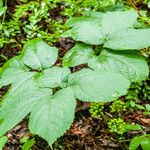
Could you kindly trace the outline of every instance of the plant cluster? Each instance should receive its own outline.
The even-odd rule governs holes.
[[[126,106],[124,102],[120,100],[117,100],[115,101],[109,106],[110,110],[111,111],[107,113],[112,113],[117,112],[118,115],[113,118],[113,119],[109,117],[106,118],[105,115],[105,108],[104,103],[92,103],[89,110],[91,115],[93,118],[97,118],[98,119],[103,118],[108,127],[108,128],[111,133],[115,133],[121,135],[122,135],[127,132],[129,131],[136,130],[141,130],[141,126],[137,124],[131,124],[127,123],[120,117],[119,117],[121,112],[125,111],[126,110]]]
[[[115,119],[110,119],[108,123],[107,124],[110,132],[112,133],[116,133],[120,135],[122,135],[127,132],[129,131],[136,130],[141,130],[142,129],[140,125],[136,124],[129,124],[125,122],[124,121],[123,119],[119,118],[113,118]]]
[[[90,107],[89,111],[92,117],[99,118],[101,118],[102,117],[104,113],[103,114],[104,108],[104,103],[92,103]]]
[[[2,105],[0,109],[0,136],[4,135],[9,130],[15,126],[29,114],[29,128],[32,134],[37,134],[48,141],[50,146],[59,137],[63,135],[73,122],[76,104],[76,99],[89,102],[109,102],[117,99],[121,96],[126,94],[132,82],[140,82],[148,78],[149,69],[145,59],[138,50],[150,46],[150,29],[138,29],[134,28],[134,24],[137,22],[138,14],[134,11],[120,11],[103,13],[97,12],[91,12],[89,16],[78,17],[69,19],[66,24],[70,29],[63,34],[64,37],[72,37],[76,42],[75,46],[66,53],[64,57],[62,66],[54,66],[57,60],[58,54],[57,48],[48,45],[42,40],[38,38],[27,42],[25,44],[21,54],[7,61],[0,70],[0,88],[4,86],[11,85],[8,91],[2,99]],[[88,64],[88,68],[72,73],[69,67],[73,67],[81,64]],[[120,119],[118,123],[123,123]],[[37,15],[38,10],[36,10]]]
[[[117,101],[114,101],[110,107],[110,112],[115,113],[113,112],[119,113],[125,111],[126,111],[127,106],[126,106],[125,102],[124,102],[120,100],[115,100]]]
[[[119,118],[113,118],[115,119],[111,119],[108,123],[108,127],[110,132],[120,134],[121,135],[125,133],[126,131],[125,126],[126,124],[123,119]]]

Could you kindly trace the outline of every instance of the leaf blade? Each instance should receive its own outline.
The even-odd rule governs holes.
[[[58,92],[53,96],[49,98],[45,99],[45,101],[41,101],[35,108],[31,113],[30,117],[29,128],[32,133],[37,134],[43,138],[46,139],[49,144],[52,145],[54,141],[56,141],[57,138],[63,135],[70,126],[73,121],[74,116],[75,104],[75,100],[73,91],[69,88],[65,88],[67,89],[63,89]]]
[[[113,74],[113,73],[109,72],[104,72],[98,73],[100,72],[93,71],[89,69],[84,69],[80,71],[73,74],[68,77],[68,86],[72,87],[75,93],[76,98],[77,98],[83,101],[93,102],[97,102],[110,101],[117,99],[120,96],[126,94],[127,90],[130,85],[130,82],[124,77],[120,74]],[[111,73],[111,77],[110,74],[110,73]]]
[[[38,86],[41,87],[53,88],[62,86],[63,82],[65,82],[65,80],[70,73],[71,73],[69,69],[70,68],[64,67],[59,67],[55,66],[49,69],[44,70],[36,80]]]
[[[22,61],[20,61],[20,57],[15,57],[11,59],[4,64],[3,67],[0,68],[0,88],[7,85],[17,82],[18,78],[22,78],[23,75],[24,77],[24,72],[25,74],[28,70],[26,66],[24,65]]]
[[[133,50],[146,48],[150,46],[150,29],[126,29],[128,30],[123,30],[117,33],[110,35],[109,39],[108,39],[104,45],[104,47],[116,50]]]
[[[101,28],[99,24],[97,24],[94,22],[82,22],[80,23],[79,23],[71,29],[67,31],[62,34],[63,37],[72,37],[74,40],[83,42],[87,44],[95,45],[99,45],[103,43],[104,39],[104,36]]]
[[[89,58],[94,54],[94,52],[91,46],[87,45],[82,43],[83,44],[76,44],[75,47],[74,47],[66,53],[63,59],[63,65],[69,67],[73,67],[78,65],[87,63]]]
[[[48,68],[52,66],[53,66],[57,59],[58,53],[57,49],[54,47],[50,46],[47,44],[42,40],[37,38],[38,39],[34,39],[28,42],[24,45],[22,56],[22,59],[25,64],[33,69],[41,70],[42,69]]]
[[[140,82],[145,79],[148,78],[149,70],[148,64],[147,63],[144,57],[135,52],[125,51],[120,51],[104,50],[99,56],[95,57],[94,57],[90,60],[89,61],[89,67],[93,68],[94,70],[101,71],[110,71],[110,70],[115,73],[120,73],[130,80],[132,82]]]

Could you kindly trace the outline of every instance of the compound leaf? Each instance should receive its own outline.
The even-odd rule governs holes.
[[[54,47],[52,47],[48,45],[42,40],[37,38],[37,39],[32,40],[26,43],[23,49],[22,58],[23,62],[28,66],[33,69],[35,69],[40,70],[44,68],[48,68],[52,66],[53,66],[57,59],[58,52],[56,48]]]
[[[94,52],[91,46],[81,43],[82,44],[78,43],[80,44],[77,44],[70,50],[66,53],[63,59],[63,65],[66,66],[71,67],[86,63],[87,63],[89,58],[94,54]]]
[[[89,69],[84,69],[80,71],[75,73],[74,73],[68,77],[68,86],[72,87],[75,93],[76,98],[77,98],[83,101],[96,102],[104,102],[111,101],[116,99],[120,96],[126,94],[128,87],[129,89],[130,84],[129,80],[126,79],[123,75],[119,74],[115,74],[111,72],[104,72],[98,73],[100,72],[93,71]]]
[[[57,67],[55,66],[49,69],[44,70],[37,79],[36,81],[38,85],[38,86],[43,87],[55,88],[56,87],[62,86],[63,82],[71,72],[70,73],[70,69],[66,67]]]
[[[41,101],[35,106],[33,111],[31,113],[30,117],[29,128],[32,133],[37,134],[48,141],[48,142],[51,146],[55,140],[56,141],[57,138],[63,135],[70,126],[73,121],[74,117],[74,113],[76,104],[74,94],[71,88],[66,88],[59,91],[52,96],[51,97],[47,97],[45,100]]]
[[[134,52],[124,51],[114,51],[110,50],[108,51],[104,51],[98,56],[96,56],[89,60],[89,67],[93,68],[94,70],[101,71],[110,71],[110,70],[115,73],[120,73],[126,77],[132,82],[139,82],[146,79],[148,77],[149,71],[148,65],[144,57]]]

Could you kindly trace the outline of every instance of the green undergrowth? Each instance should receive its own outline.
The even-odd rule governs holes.
[[[0,33],[0,47],[2,47],[10,43],[14,45],[15,46],[17,46],[25,41],[36,37],[40,37],[46,41],[46,42],[51,43],[56,42],[56,40],[66,29],[64,25],[65,21],[69,18],[73,16],[78,16],[82,15],[84,11],[91,10],[103,10],[103,8],[109,8],[112,6],[116,6],[114,5],[120,3],[120,1],[115,0],[117,1],[111,0],[107,1],[87,0],[82,0],[84,1],[78,0],[48,0],[30,1],[26,0],[26,1],[22,0],[21,4],[19,5],[12,6],[13,10],[8,9],[4,12],[1,14]],[[3,0],[2,6],[7,8],[7,4],[5,4],[5,0]]]

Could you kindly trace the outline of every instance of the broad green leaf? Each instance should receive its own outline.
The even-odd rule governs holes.
[[[139,137],[134,137],[131,141],[129,146],[129,150],[137,150],[137,149],[140,145],[143,138],[142,136],[137,136]]]
[[[85,16],[85,17],[72,18],[65,24],[69,26],[69,27],[73,27],[73,28],[65,32],[62,36],[66,36],[65,37],[69,36],[73,38],[74,40],[83,42],[89,44],[94,45],[98,45],[102,44],[111,37],[112,37],[114,33],[115,36],[117,32],[126,29],[126,30],[133,26],[134,24],[137,20],[138,15],[136,11],[131,10],[129,11],[121,11],[102,13],[94,12],[96,13],[88,14],[90,15],[89,17]]]
[[[15,82],[17,82],[18,79],[23,77],[24,75],[28,70],[25,65],[24,65],[20,59],[20,57],[14,57],[4,64],[4,66],[0,68],[0,89],[3,85],[4,86],[11,84]]]
[[[95,70],[100,71],[110,71],[110,70],[115,73],[120,73],[126,77],[132,82],[139,82],[148,78],[149,70],[148,65],[144,57],[140,55],[135,52],[129,51],[114,51],[110,50],[108,51],[104,50],[99,56],[96,56],[89,60],[89,61],[88,65]]]
[[[31,139],[29,140],[23,144],[22,149],[23,150],[30,150],[33,145],[35,144],[35,140],[33,139]]]
[[[0,7],[0,16],[4,14],[6,12],[7,8],[5,5],[4,7]]]
[[[71,67],[86,63],[87,63],[89,58],[94,54],[94,52],[91,46],[87,45],[82,43],[83,44],[78,43],[80,44],[77,44],[70,50],[66,53],[63,59],[63,65],[66,66]]]
[[[100,26],[94,22],[90,21],[91,22],[82,22],[75,25],[77,26],[75,26],[71,29],[62,34],[63,37],[72,37],[74,40],[83,42],[88,44],[95,45],[99,45],[103,43],[104,41],[104,37]]]
[[[2,150],[4,146],[8,139],[8,137],[6,136],[4,136],[0,138],[0,150]]]
[[[141,146],[143,150],[149,150],[150,148],[150,136],[148,137],[143,138],[143,140],[141,142]]]
[[[150,46],[150,29],[127,29],[116,33],[115,31],[115,33],[110,35],[109,38],[104,45],[104,47],[116,50],[133,50],[146,48]]]
[[[98,24],[101,24],[101,20],[99,18],[95,17],[90,17],[85,16],[81,17],[73,17],[67,20],[68,21],[64,24],[69,27],[78,26],[82,23],[91,22]]]
[[[3,104],[1,108],[0,109],[0,117],[3,119],[0,125],[0,136],[2,136],[6,132],[15,126],[24,118],[30,113],[34,106],[38,101],[42,101],[46,97],[52,94],[52,90],[50,89],[45,89],[47,88],[41,89],[37,88],[34,81],[34,76],[33,72],[32,74],[30,73],[27,77],[27,75],[25,76],[16,83],[12,85],[8,92],[3,98]]]
[[[114,31],[116,35],[116,31],[117,32],[121,30],[126,29],[130,27],[133,27],[134,23],[137,21],[138,13],[136,11],[132,10],[129,11],[120,11],[108,12],[103,15],[102,20],[102,29],[105,34],[108,35],[112,34]]]
[[[43,41],[42,40],[37,38],[37,39],[32,40],[26,43],[23,49],[22,58],[22,59],[25,64],[33,69],[35,69],[40,70],[44,68],[48,68],[52,66],[53,66],[57,59],[58,52],[56,48],[54,47],[52,47],[48,45]]]
[[[76,98],[77,98],[83,101],[98,102],[104,102],[111,101],[116,99],[120,96],[126,94],[128,87],[129,89],[130,84],[129,80],[126,79],[123,75],[119,74],[115,74],[111,72],[104,72],[98,73],[100,72],[93,71],[89,69],[84,69],[80,71],[75,73],[74,73],[68,77],[68,86],[72,87],[73,91],[74,90]]]
[[[29,128],[32,133],[37,134],[46,140],[47,140],[50,145],[52,145],[56,139],[63,135],[70,126],[73,121],[74,117],[74,114],[76,103],[75,99],[74,94],[71,88],[66,88],[59,91],[52,96],[51,97],[47,97],[46,99],[41,101],[34,107],[34,111],[31,112],[29,124]]]
[[[38,85],[38,86],[43,87],[47,87],[52,88],[60,86],[63,86],[63,81],[65,81],[65,80],[70,73],[71,73],[69,68],[65,67],[52,67],[52,68],[44,70],[37,79],[37,81],[36,81]]]

